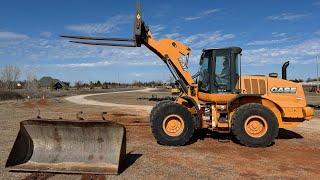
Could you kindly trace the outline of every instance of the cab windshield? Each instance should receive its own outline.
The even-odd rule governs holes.
[[[230,69],[230,57],[228,54],[228,53],[222,51],[216,53],[216,64],[215,68],[214,85],[214,90],[217,92],[225,92],[230,90],[231,88]]]

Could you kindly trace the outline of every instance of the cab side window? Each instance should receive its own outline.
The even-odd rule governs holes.
[[[210,84],[209,67],[209,56],[204,56],[202,60],[202,63],[200,67],[198,81],[199,90],[203,92],[209,92],[210,88]]]

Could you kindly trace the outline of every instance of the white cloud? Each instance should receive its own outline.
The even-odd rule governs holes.
[[[277,44],[282,43],[287,41],[289,38],[282,38],[280,39],[264,40],[259,40],[247,43],[247,45],[253,46],[251,45],[262,45]]]
[[[235,38],[235,35],[233,34],[222,34],[221,31],[214,31],[216,32],[211,32],[195,34],[187,37],[180,37],[179,39],[184,43],[188,45],[192,48],[196,49],[200,49],[213,45],[218,44],[216,43]]]
[[[162,61],[155,54],[145,47],[137,48],[114,47],[98,46],[92,46],[68,43],[66,40],[54,40],[38,39],[27,42],[15,48],[11,46],[9,47],[8,53],[15,56],[24,56],[31,60],[41,61],[47,59],[54,60],[58,62],[59,65],[62,60],[68,62],[68,60],[81,59],[81,60],[94,58],[97,60],[108,58],[108,62],[113,63],[109,65],[116,65],[121,64],[127,66],[147,66],[162,65]],[[234,38],[235,34],[224,34],[219,31],[211,32],[196,34],[189,36],[184,36],[177,33],[168,35],[175,39],[179,40],[192,48],[192,55],[198,55],[197,50],[228,40]],[[90,64],[84,64],[80,66],[93,66]],[[158,26],[158,30],[163,29]],[[67,66],[74,66],[72,64]]]
[[[134,78],[132,79],[137,79],[139,81],[144,81],[159,80],[165,82],[169,77],[167,76],[170,76],[169,72],[167,73],[162,73],[150,72],[152,73],[144,72],[134,72],[127,74],[130,76]]]
[[[31,63],[30,66],[40,65],[42,67],[74,68],[81,67],[85,68],[116,65],[125,66],[150,66],[162,64],[161,60],[153,53],[145,47],[137,48],[116,47],[94,46],[75,44],[70,43],[66,40],[60,39],[62,40],[31,38],[25,41],[17,43],[14,45],[7,43],[6,44],[2,43],[1,52],[6,55],[7,58],[14,59],[22,59],[26,64]],[[82,62],[78,64],[76,61]]]
[[[37,61],[41,64],[46,63],[48,59],[52,65],[52,61],[56,62],[56,66],[65,68],[72,67],[92,67],[116,65],[127,66],[156,66],[163,65],[162,61],[155,54],[145,47],[137,48],[94,46],[75,44],[69,43],[65,40],[32,39],[18,46],[8,46],[6,50],[7,54],[14,57],[24,57],[26,60]],[[232,34],[223,34],[219,31],[211,32],[196,34],[189,36],[184,36],[177,33],[167,35],[173,37],[174,37],[192,48],[191,60],[198,61],[202,48],[217,44],[217,43],[234,38],[236,36]],[[69,59],[73,61],[78,59],[81,60],[81,63],[68,63]],[[92,59],[93,58],[100,61],[91,63]],[[100,59],[104,59],[108,57],[108,61],[103,61]],[[158,29],[162,29],[159,25]],[[62,61],[67,63],[61,63]]]
[[[131,15],[117,15],[110,18],[105,22],[89,23],[78,24],[74,25],[70,25],[66,26],[66,29],[73,31],[78,32],[89,34],[100,34],[113,32],[119,28],[119,25],[130,23],[134,22],[133,21],[133,16]]]
[[[270,20],[276,21],[278,20],[287,21],[291,21],[301,19],[307,16],[307,14],[299,14],[287,13],[283,13],[279,15],[268,16],[267,19]]]
[[[188,17],[187,17],[184,19],[188,21],[200,19],[202,17],[200,16],[190,16]]]
[[[177,38],[181,36],[180,33],[169,33],[171,34],[166,34],[165,37],[170,38],[172,39]]]
[[[312,3],[312,5],[316,6],[320,6],[320,1]]]
[[[309,64],[313,62],[314,62],[316,55],[320,54],[320,40],[319,38],[315,38],[313,39],[307,40],[298,44],[293,45],[284,47],[276,48],[261,48],[246,50],[243,51],[243,62],[247,64],[254,65],[275,64],[279,64],[286,60],[289,60],[294,63],[305,64]]]
[[[197,14],[197,15],[187,17],[183,18],[188,21],[193,20],[195,20],[203,18],[212,14],[220,11],[220,9],[209,9],[211,10],[206,10]]]
[[[165,29],[165,26],[159,24],[157,25],[150,25],[150,28],[152,32],[157,32],[161,31]]]
[[[48,65],[49,68],[57,67],[58,68],[87,68],[103,66],[156,66],[163,65],[163,62],[152,52],[145,47],[137,48],[95,46],[91,46],[68,43],[67,40],[61,39],[57,40],[53,39],[42,39],[30,38],[15,44],[14,46],[8,45],[1,48],[1,52],[12,59],[21,59],[32,67],[36,67],[38,65]],[[247,50],[245,48],[243,59],[245,64],[256,64],[260,65],[267,64],[279,64],[281,60],[290,60],[295,63],[302,64],[311,63],[315,56],[320,54],[320,37],[303,41],[290,46],[284,46],[277,48],[254,48]],[[198,63],[202,48],[213,46],[220,46],[227,41],[235,39],[235,35],[230,33],[224,33],[221,31],[217,31],[213,32],[210,32],[195,34],[187,36],[176,33],[169,34],[166,36],[172,36],[176,39],[179,40],[192,48],[190,59],[191,64],[196,64]],[[79,63],[76,62],[78,59]]]
[[[98,61],[100,62],[84,63],[79,63],[63,64],[59,64],[53,65],[60,68],[81,68],[86,67],[84,68],[89,67],[98,67],[109,66],[113,63],[112,62],[106,61]]]
[[[165,37],[170,38],[172,38],[180,41],[190,47],[192,50],[190,57],[189,62],[194,64],[198,64],[199,58],[202,52],[203,47],[204,48],[208,48],[212,46],[214,46],[225,41],[231,40],[231,39],[235,38],[235,35],[230,33],[224,34],[220,31],[216,31],[214,32],[210,32],[194,34],[189,36],[185,36],[178,33],[166,34]]]
[[[203,12],[202,13],[202,14],[207,15],[209,15],[213,13],[218,12],[221,10],[219,9],[210,9],[212,10],[207,10]]]
[[[272,32],[272,37],[276,37],[275,38],[280,37],[284,37],[288,34],[283,32],[282,33],[278,32],[277,32]]]
[[[150,31],[151,31],[153,36],[155,37],[159,35],[160,35],[161,31],[163,31],[166,27],[162,25],[158,24],[159,25],[150,25]]]
[[[154,61],[144,60],[138,60],[130,62],[127,63],[128,66],[155,66],[164,65],[160,60],[159,58],[159,62],[157,59],[154,59]]]
[[[48,31],[42,31],[41,33],[40,31],[40,36],[46,38],[50,38],[52,35],[52,33]]]
[[[25,40],[29,38],[27,35],[14,33],[15,32],[0,32],[0,40]]]

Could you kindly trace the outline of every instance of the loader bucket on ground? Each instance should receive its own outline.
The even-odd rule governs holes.
[[[14,144],[5,166],[14,171],[45,172],[76,173],[103,174],[118,174],[121,169],[126,152],[125,128],[119,124],[107,121],[63,120],[51,120],[38,119],[34,120],[25,120],[20,123],[20,130]]]

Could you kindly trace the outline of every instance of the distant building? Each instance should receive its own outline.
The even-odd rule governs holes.
[[[58,90],[59,90],[63,89],[64,85],[64,83],[59,81],[58,80],[55,84],[54,82],[53,89]]]
[[[39,84],[41,88],[45,88],[49,89],[53,87],[52,86],[57,82],[61,80],[56,79],[52,79],[54,78],[47,76],[42,77],[39,81]]]
[[[40,87],[42,88],[51,89],[59,90],[64,89],[69,87],[68,83],[65,83],[59,80],[60,79],[55,79],[51,77],[47,76],[43,77],[39,80]]]

